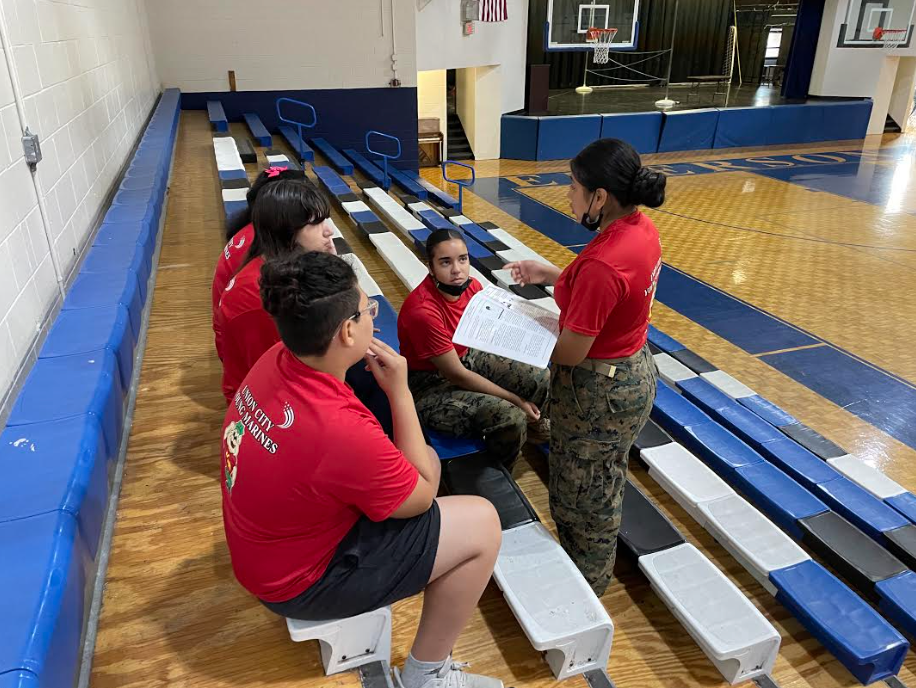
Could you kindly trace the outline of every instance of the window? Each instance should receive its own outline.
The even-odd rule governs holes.
[[[765,57],[766,64],[776,64],[778,60],[783,33],[781,27],[770,28],[767,38]]]

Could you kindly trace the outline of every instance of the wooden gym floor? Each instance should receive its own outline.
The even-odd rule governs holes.
[[[661,232],[667,266],[653,320],[663,330],[845,448],[873,461],[907,488],[916,488],[916,453],[906,427],[916,425],[909,391],[916,376],[913,341],[916,196],[912,191],[910,140],[900,137],[874,141],[769,150],[691,153],[646,158],[671,173],[668,204],[651,214]],[[323,676],[317,643],[292,644],[283,623],[243,591],[234,581],[222,532],[217,450],[225,405],[220,392],[220,365],[211,344],[210,289],[213,267],[223,244],[223,220],[209,124],[204,112],[184,112],[182,116],[146,350],[115,529],[90,684],[93,688],[268,686],[277,687],[358,686],[356,675]],[[725,686],[716,670],[650,588],[633,563],[620,556],[617,580],[603,599],[617,627],[608,672],[619,688]],[[478,183],[465,196],[465,213],[475,220],[493,220],[559,265],[566,265],[582,247],[573,222],[563,216],[566,163],[478,162]],[[685,535],[725,571],[782,633],[782,645],[773,678],[784,688],[854,686],[857,681],[636,465],[631,472]],[[492,582],[455,650],[455,657],[518,688],[539,688],[556,684],[547,666],[530,645]],[[397,309],[406,291],[364,238],[335,210],[334,221]],[[516,479],[549,528],[545,462],[532,452],[516,468]],[[418,619],[419,597],[395,605],[393,662],[402,664]],[[916,688],[916,661],[911,653],[899,678]],[[742,327],[730,330],[714,315],[723,303]],[[857,375],[863,369],[877,380],[860,393]],[[442,183],[437,170],[426,170],[429,180]],[[563,685],[584,688],[581,677]]]

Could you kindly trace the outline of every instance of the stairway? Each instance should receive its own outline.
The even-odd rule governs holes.
[[[447,158],[451,160],[473,160],[474,156],[459,117],[456,112],[449,112],[447,116],[447,130],[448,134],[447,143]]]

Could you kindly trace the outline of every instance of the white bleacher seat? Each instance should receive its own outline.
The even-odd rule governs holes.
[[[495,238],[511,248],[509,249],[519,252],[526,259],[531,259],[549,265],[553,265],[552,263],[531,249],[521,241],[501,228],[486,230]]]
[[[434,211],[434,209],[426,203],[422,201],[419,201],[414,203],[408,204],[407,207],[412,213],[417,213],[425,211],[433,211],[438,213],[438,211]]]
[[[349,202],[345,202],[341,204],[344,211],[349,215],[351,215],[356,212],[364,212],[370,210],[368,206],[362,201],[351,201]]]
[[[882,500],[905,493],[906,489],[885,475],[879,470],[871,466],[856,456],[848,454],[837,458],[828,459],[828,463],[848,478],[876,497]]]
[[[331,675],[380,661],[390,664],[392,623],[390,607],[386,607],[354,617],[344,619],[327,621],[301,621],[287,618],[288,630],[293,641],[300,642],[311,640],[319,640],[322,660],[326,674]]]
[[[527,302],[538,306],[559,316],[560,314],[560,310],[553,298],[549,297],[534,299]]]
[[[218,171],[237,170],[245,170],[244,166],[235,141],[231,136],[213,137],[213,140]]]
[[[382,295],[382,291],[370,274],[360,259],[353,252],[342,257],[353,269],[357,277],[360,288],[370,297],[378,296]]]
[[[658,368],[660,377],[667,383],[673,387],[676,387],[676,382],[697,377],[697,374],[669,355],[664,353],[654,355],[654,359]]]
[[[407,248],[399,238],[391,232],[386,232],[377,234],[370,234],[369,239],[380,253],[386,262],[395,272],[401,281],[412,290],[418,286],[428,274],[428,269],[416,256],[411,250]]]
[[[504,531],[502,544],[493,574],[506,600],[534,648],[545,653],[547,662],[558,680],[590,671],[606,669],[613,637],[613,626],[610,616],[567,554],[541,523],[536,522]]]
[[[800,563],[811,558],[794,541],[749,503],[735,493],[700,505],[703,516],[703,525],[724,548],[769,592],[775,597],[777,590],[768,577],[770,572]]]
[[[381,188],[374,187],[363,190],[364,194],[375,207],[405,235],[410,231],[425,229],[425,225],[418,220]]]
[[[337,227],[332,218],[328,218],[327,222],[332,226],[333,230],[332,238],[343,238],[343,235],[338,227]]]
[[[702,373],[701,377],[725,394],[729,396],[733,399],[738,399],[756,395],[754,391],[724,371],[718,370],[712,372]]]
[[[486,286],[493,283],[482,274],[482,273],[472,266],[470,268],[470,276],[476,279],[482,286]]]
[[[771,673],[780,643],[780,635],[729,579],[722,574],[710,561],[691,544],[686,543],[662,551],[640,557],[639,564],[654,589],[727,680],[733,684]]]
[[[463,215],[456,215],[448,218],[454,225],[460,226],[470,224],[475,224],[472,220]]]
[[[545,290],[552,296],[554,296],[554,286],[545,286]]]
[[[269,165],[280,163],[287,163],[291,160],[284,154],[282,155],[267,155],[266,159]]]
[[[513,285],[517,284],[517,283],[512,276],[512,270],[493,270],[491,273],[498,285],[506,289]]]
[[[229,189],[222,189],[222,202],[247,201],[247,194],[250,188],[231,188]]]
[[[704,515],[699,509],[699,504],[735,494],[734,490],[700,460],[679,444],[673,442],[661,446],[642,450],[639,455],[649,467],[649,473],[664,490],[701,525],[704,525]]]

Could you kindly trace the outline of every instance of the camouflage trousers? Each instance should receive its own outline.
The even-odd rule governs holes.
[[[483,438],[488,451],[493,457],[509,467],[514,463],[527,438],[527,417],[521,409],[507,401],[491,395],[466,390],[453,385],[436,371],[411,371],[407,379],[414,397],[419,418],[425,427],[451,436]],[[543,410],[549,395],[549,371],[472,349],[461,359],[465,367],[501,387],[536,405]]]
[[[628,465],[628,453],[638,434],[647,421],[656,395],[657,370],[648,348],[644,347],[639,353],[615,363],[616,372],[613,378],[579,367],[554,365],[551,370],[551,399],[550,403],[551,437],[549,461],[549,500],[551,513],[557,527],[561,544],[598,595],[602,595],[612,580]]]

